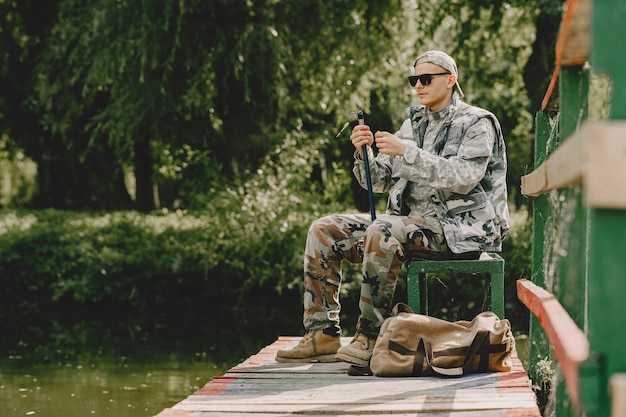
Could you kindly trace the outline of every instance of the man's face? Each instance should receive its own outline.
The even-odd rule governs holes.
[[[430,84],[424,85],[419,81],[415,84],[421,104],[429,107],[432,111],[436,111],[446,106],[451,101],[453,89],[457,78],[452,74],[445,74],[432,76]],[[429,63],[421,63],[415,66],[414,71],[415,75],[420,76],[426,74],[438,74],[447,72],[447,70],[435,64]]]

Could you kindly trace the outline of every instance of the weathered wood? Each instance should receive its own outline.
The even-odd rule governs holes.
[[[537,196],[552,190],[576,184],[584,183],[586,203],[591,207],[600,208],[626,208],[626,184],[623,180],[626,175],[626,121],[608,121],[600,122],[586,121],[581,128],[565,141],[552,153],[548,159],[535,170],[521,179],[522,193],[529,196]]]
[[[550,221],[553,215],[553,209],[547,195],[539,195],[534,200],[532,207],[533,212],[532,225],[533,238],[532,251],[532,263],[531,280],[541,286],[546,287],[547,267],[549,260],[545,259],[546,240],[539,238],[545,236],[550,227]],[[551,348],[545,332],[535,316],[531,314],[529,324],[529,357],[534,359],[530,361],[528,369],[529,377],[534,381],[541,381],[542,377],[535,358],[546,358],[550,356]],[[534,162],[535,166],[541,165],[554,150],[557,144],[555,132],[554,133],[549,115],[543,112],[537,112],[535,122],[535,149]]]
[[[588,152],[587,163],[585,175],[585,191],[586,199],[591,207],[602,208],[626,208],[626,162],[626,121],[613,121],[600,124],[596,123],[590,126],[590,133],[592,140],[587,146]]]
[[[583,134],[582,129],[580,133],[574,135],[566,141],[559,145],[556,151],[552,153],[548,159],[536,169],[527,175],[521,178],[522,193],[528,196],[536,196],[552,190],[576,184],[582,183],[583,168],[582,164],[585,132]]]
[[[565,6],[565,12],[561,22],[559,33],[555,47],[555,65],[552,77],[542,103],[541,110],[545,109],[555,88],[557,80],[559,76],[561,65],[566,66],[583,65],[588,60],[591,41],[590,40],[590,28],[591,0],[567,0]]]
[[[585,335],[577,326],[555,297],[546,290],[527,280],[517,280],[517,289],[518,297],[538,319],[545,330],[554,349],[568,388],[570,396],[574,404],[580,405],[579,385],[578,380],[580,364],[587,360],[589,356],[589,343]]]
[[[566,4],[567,9],[563,20],[559,34],[559,42],[562,36],[563,45],[557,45],[558,49],[562,47],[562,50],[557,49],[561,56],[561,65],[565,66],[584,65],[589,56],[590,42],[590,26],[591,0],[569,0]]]
[[[612,375],[609,382],[611,399],[612,399],[611,410],[611,417],[621,417],[626,415],[626,373],[617,373]]]
[[[347,375],[348,364],[342,362],[332,363],[289,364],[274,362],[277,349],[292,346],[299,342],[299,337],[280,337],[277,341],[228,371],[224,376],[216,377],[192,395],[172,407],[162,411],[157,417],[272,416],[296,415],[359,416],[373,414],[381,416],[426,416],[471,417],[540,416],[535,397],[530,387],[530,382],[517,356],[513,357],[513,370],[509,372],[465,375],[459,378],[413,377],[400,378],[358,377]],[[342,338],[342,344],[349,343],[350,338]]]

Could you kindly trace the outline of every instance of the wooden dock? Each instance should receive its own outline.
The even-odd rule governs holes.
[[[274,361],[277,349],[292,347],[301,337],[280,337],[277,341],[228,371],[224,376],[216,377],[196,392],[172,407],[162,411],[156,417],[240,417],[244,416],[271,417],[294,415],[355,416],[370,415],[382,416],[481,417],[541,417],[535,396],[530,386],[530,381],[518,358],[514,356],[512,372],[500,373],[472,374],[454,378],[427,377],[386,378],[371,376],[350,376],[346,374],[349,365],[345,363],[284,364]],[[347,344],[351,338],[343,338],[342,343]]]

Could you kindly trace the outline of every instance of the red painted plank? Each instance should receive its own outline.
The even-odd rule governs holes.
[[[182,410],[175,410],[170,408],[166,408],[154,417],[186,417],[190,416],[193,412],[194,411]]]
[[[228,376],[216,376],[203,387],[198,390],[193,394],[198,395],[218,395],[223,391],[232,383],[239,378]]]
[[[589,343],[586,337],[555,297],[548,291],[527,280],[517,280],[517,293],[519,298],[537,318],[547,335],[553,347],[562,371],[571,399],[575,405],[579,407],[578,376],[579,365],[589,358]]]
[[[541,417],[541,415],[537,407],[532,409],[509,409],[505,410],[504,417]]]

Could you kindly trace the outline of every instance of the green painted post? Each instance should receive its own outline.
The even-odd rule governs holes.
[[[618,52],[620,46],[626,45],[626,27],[624,23],[624,16],[626,16],[626,2],[622,0],[593,0],[591,4],[593,9],[591,14],[593,33],[591,47],[591,60],[594,71],[609,73],[613,80],[611,119],[626,119],[626,72],[624,68],[626,64],[626,58],[623,53]]]
[[[599,404],[588,404],[588,408],[597,405],[597,411],[593,415],[610,416],[610,400],[608,396],[608,379],[615,372],[626,372],[626,356],[624,355],[626,343],[623,320],[626,315],[626,304],[623,299],[626,292],[626,264],[624,258],[624,247],[626,247],[626,210],[592,209],[590,215],[592,227],[589,239],[589,327],[588,336],[591,350],[599,356],[601,365],[598,371],[599,381],[591,381],[586,384],[594,384],[598,391]]]
[[[556,295],[559,301],[578,326],[584,330],[586,313],[585,311],[587,258],[586,250],[587,246],[587,209],[583,201],[583,186],[573,186],[559,190],[558,215],[559,221],[557,227],[559,250],[554,254],[558,259]],[[560,107],[560,113],[559,130],[560,142],[565,141],[580,127],[587,118],[588,112],[589,70],[579,66],[562,67],[559,75]]]
[[[532,281],[556,295],[560,302],[580,327],[584,328],[585,320],[586,268],[586,210],[583,204],[581,187],[571,187],[539,196],[534,200],[533,215],[533,260]],[[587,109],[589,78],[589,71],[578,67],[562,67],[559,75],[560,107],[558,131],[552,127],[548,115],[538,112],[536,119],[535,165],[537,168],[554,150],[558,142],[565,141],[582,123],[587,116]],[[550,346],[546,336],[537,319],[531,315],[530,330],[530,365],[529,374],[537,386],[545,388],[545,381],[551,375],[544,375],[545,367],[538,366],[538,362],[543,359],[552,359]],[[568,401],[558,401],[555,406],[556,415],[563,416],[577,415]],[[568,398],[563,380],[559,375],[553,388],[556,392],[557,398]]]
[[[424,306],[422,302],[422,297],[423,291],[420,287],[422,283],[420,277],[419,265],[415,262],[409,262],[407,268],[407,304],[412,308],[414,312],[424,314]]]
[[[554,252],[552,261],[557,262],[555,287],[554,292],[561,304],[580,328],[585,329],[586,322],[587,260],[587,209],[583,201],[583,187],[579,185],[565,188],[558,191],[556,233],[555,243],[559,246]],[[589,82],[589,70],[579,66],[561,67],[559,75],[560,109],[559,131],[560,141],[566,141],[582,124],[587,117]],[[556,383],[556,397],[560,399],[555,405],[555,415],[560,416],[576,416],[581,415],[567,399],[568,395],[564,380],[559,372]]]
[[[626,315],[626,303],[623,299],[626,292],[626,261],[624,257],[624,247],[626,247],[626,210],[620,209],[614,210],[591,208],[590,212],[589,245],[588,334],[591,349],[597,359],[595,370],[596,380],[589,378],[581,380],[582,389],[597,389],[597,403],[591,400],[584,403],[590,411],[590,415],[608,417],[611,412],[607,387],[610,376],[617,372],[626,372],[626,356],[624,352],[626,344],[626,334],[623,330],[623,319]],[[624,45],[626,41],[626,26],[623,21],[626,11],[626,3],[622,0],[593,0],[593,29],[591,63],[595,71],[608,74],[612,77],[611,119],[626,120],[626,56],[616,52],[615,45]]]
[[[547,258],[544,253],[544,244],[545,228],[547,223],[552,223],[553,216],[547,195],[543,194],[533,199],[533,225],[532,266],[531,281],[541,287],[552,291],[552,288],[547,288],[545,278],[546,262]],[[543,386],[549,376],[542,373],[543,368],[538,368],[537,363],[542,360],[550,358],[550,345],[546,335],[537,318],[531,314],[529,328],[529,376],[534,381],[535,385],[544,388]],[[536,114],[535,125],[535,169],[543,163],[556,146],[556,130],[551,129],[550,116],[540,111]],[[545,405],[545,401],[542,397],[540,392],[537,392],[541,405]]]

